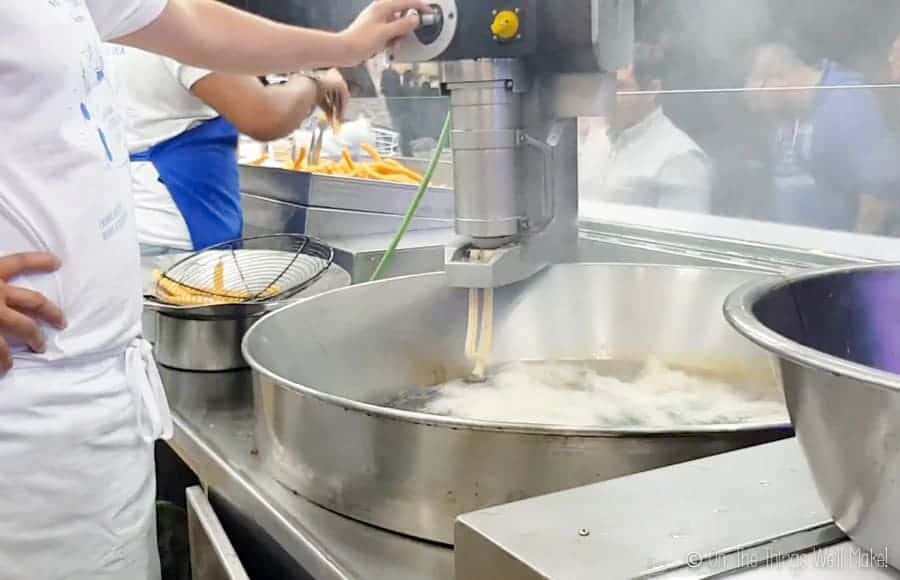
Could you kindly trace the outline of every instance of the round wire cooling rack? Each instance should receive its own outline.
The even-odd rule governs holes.
[[[331,247],[312,237],[300,234],[278,234],[244,238],[216,245],[196,252],[180,260],[160,274],[156,282],[156,298],[163,303],[182,306],[259,302],[280,300],[297,294],[318,280],[333,263],[334,252]]]

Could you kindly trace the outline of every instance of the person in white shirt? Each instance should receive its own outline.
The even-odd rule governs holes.
[[[698,144],[667,117],[658,102],[658,91],[662,90],[662,80],[665,70],[665,54],[659,47],[637,44],[634,50],[633,64],[616,72],[617,99],[606,134],[593,130],[583,145],[588,150],[598,151],[608,147],[609,154],[606,165],[587,158],[586,177],[581,181],[580,192],[584,207],[589,210],[593,202],[618,203],[709,214],[712,176],[711,162]]]
[[[291,134],[315,108],[330,109],[333,105],[340,113],[350,91],[336,68],[321,74],[293,76],[284,84],[266,86],[257,77],[217,73],[180,63],[172,59],[133,48],[119,48],[117,63],[128,109],[127,144],[130,155],[138,237],[143,255],[154,256],[180,251],[197,250],[240,238],[243,227],[237,161],[238,134],[243,134],[260,141],[271,141]]]
[[[210,0],[46,0],[2,3],[0,25],[5,34],[0,54],[0,365],[5,372],[0,381],[0,565],[3,580],[156,580],[159,576],[154,517],[153,440],[171,434],[171,419],[147,343],[140,339],[141,277],[123,122],[103,58],[102,41],[107,40],[157,52],[191,65],[238,74],[267,74],[279,71],[355,65],[416,28],[420,19],[408,10],[429,10],[421,0],[381,0],[370,5],[347,30],[336,33],[303,29],[270,22]]]

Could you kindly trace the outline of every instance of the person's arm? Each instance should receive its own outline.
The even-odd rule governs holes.
[[[47,253],[26,253],[0,256],[0,376],[12,368],[12,358],[10,350],[10,340],[17,340],[25,343],[34,352],[44,352],[45,340],[37,321],[45,321],[60,329],[65,327],[65,319],[61,310],[44,296],[31,290],[15,286],[12,282],[18,277],[26,274],[49,273],[56,271],[60,266],[59,259]]]
[[[308,29],[281,24],[232,8],[215,0],[168,0],[167,5],[155,20],[143,28],[112,41],[160,54],[189,65],[227,73],[258,75],[321,68],[353,66],[383,50],[388,44],[414,31],[419,23],[419,17],[408,13],[412,10],[429,11],[427,0],[377,0],[368,6],[348,28],[338,33]]]
[[[191,92],[231,122],[241,133],[259,141],[270,141],[284,137],[293,132],[318,105],[324,105],[323,100],[326,93],[340,93],[342,102],[349,98],[348,89],[338,71],[330,71],[317,82],[305,76],[294,77],[285,84],[264,86],[256,77],[213,73],[205,76],[192,85]]]

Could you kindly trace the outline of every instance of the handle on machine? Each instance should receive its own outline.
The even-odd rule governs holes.
[[[544,231],[553,221],[556,215],[555,198],[556,198],[555,181],[552,175],[552,169],[554,165],[556,152],[560,139],[561,127],[555,122],[551,127],[546,141],[535,139],[523,131],[518,132],[518,144],[535,148],[542,153],[543,161],[543,193],[544,201],[542,209],[547,210],[538,224],[527,224],[526,233],[535,234]]]

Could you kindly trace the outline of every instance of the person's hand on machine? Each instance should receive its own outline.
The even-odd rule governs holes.
[[[432,11],[427,0],[375,0],[364,10],[359,15],[353,23],[341,33],[347,44],[353,51],[357,61],[361,62],[371,58],[386,48],[390,43],[415,31],[420,25],[420,15]]]
[[[59,259],[50,254],[37,252],[0,256],[0,376],[12,368],[12,356],[9,343],[13,340],[23,342],[34,352],[41,353],[45,348],[45,339],[40,327],[39,321],[43,321],[57,328],[61,329],[65,327],[65,319],[61,309],[40,293],[13,285],[14,279],[26,274],[55,272],[60,266]]]

